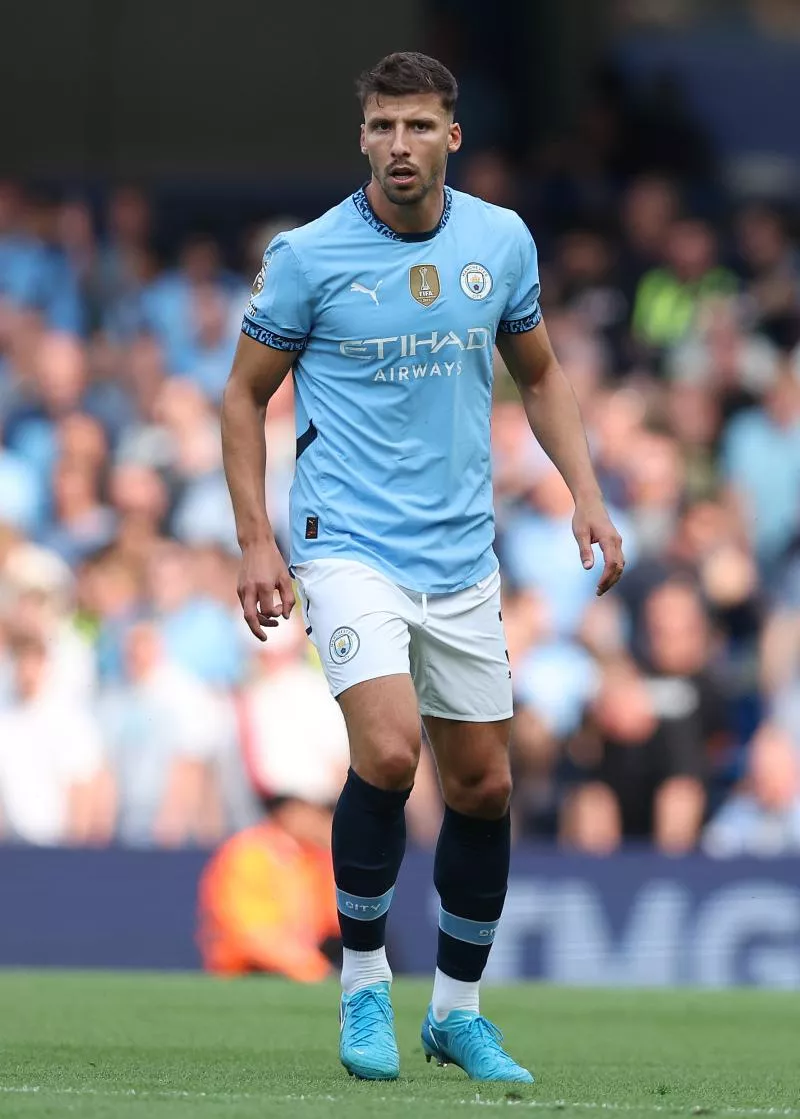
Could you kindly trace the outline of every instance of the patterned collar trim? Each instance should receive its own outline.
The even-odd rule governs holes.
[[[408,242],[425,241],[433,238],[448,224],[452,207],[452,193],[448,187],[444,187],[444,208],[438,224],[433,230],[421,233],[402,234],[393,229],[379,218],[375,213],[367,197],[365,187],[361,187],[352,197],[355,206],[365,221],[376,231],[390,240]]]

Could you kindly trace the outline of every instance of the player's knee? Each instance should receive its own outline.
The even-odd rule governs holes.
[[[465,815],[489,819],[500,819],[508,811],[512,790],[512,779],[509,771],[505,769],[494,772],[488,772],[480,780],[467,782],[451,781],[447,790],[447,803],[452,809]]]
[[[419,755],[413,746],[402,741],[384,746],[378,755],[373,759],[370,767],[373,774],[373,783],[384,789],[401,790],[409,789],[413,784]]]

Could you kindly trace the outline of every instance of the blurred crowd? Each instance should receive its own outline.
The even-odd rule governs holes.
[[[758,202],[710,217],[691,206],[678,181],[659,173],[631,174],[617,189],[612,213],[586,220],[578,203],[540,231],[526,206],[525,186],[497,153],[486,150],[463,164],[460,185],[490,200],[519,207],[539,244],[544,311],[552,341],[580,401],[603,490],[624,540],[628,566],[619,590],[599,601],[594,594],[599,568],[584,572],[571,534],[571,495],[530,434],[516,392],[498,356],[492,431],[499,555],[505,579],[504,612],[516,699],[513,742],[515,834],[601,854],[627,841],[649,841],[666,851],[770,854],[800,849],[800,253],[787,215]],[[154,251],[158,215],[144,193],[117,189],[98,208],[79,198],[46,198],[9,181],[0,183],[0,843],[211,847],[258,820],[275,799],[329,807],[347,770],[344,725],[297,617],[259,646],[242,622],[236,592],[238,553],[221,462],[219,407],[250,286],[270,236],[300,219],[276,218],[247,230],[233,252],[206,234],[188,237],[168,261]],[[282,548],[288,540],[288,495],[295,450],[291,381],[287,381],[267,410],[268,506]],[[426,751],[409,810],[411,835],[421,844],[435,841],[441,809],[433,765]]]

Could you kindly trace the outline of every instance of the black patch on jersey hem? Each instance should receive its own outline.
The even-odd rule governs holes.
[[[318,516],[310,516],[306,518],[305,539],[310,540],[318,539],[319,529],[319,520]]]
[[[314,441],[317,438],[318,432],[312,420],[305,432],[297,438],[296,445],[296,459],[298,459],[303,453]]]

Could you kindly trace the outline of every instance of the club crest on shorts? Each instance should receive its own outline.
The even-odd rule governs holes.
[[[358,635],[351,627],[340,627],[333,633],[329,645],[331,660],[339,664],[348,663],[357,653],[360,646],[360,640]]]
[[[416,301],[425,307],[429,306],[437,300],[441,292],[438,270],[434,264],[422,264],[411,267],[409,271],[409,282],[411,294]]]
[[[492,276],[486,268],[480,264],[473,262],[465,266],[461,272],[460,283],[462,290],[471,300],[482,300],[490,294],[493,286]]]

